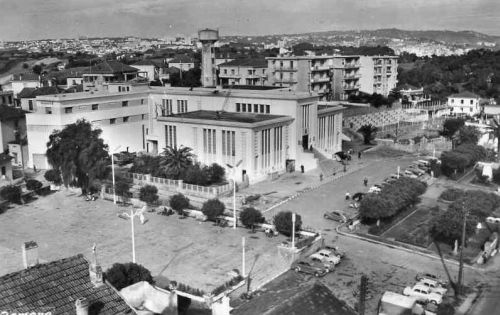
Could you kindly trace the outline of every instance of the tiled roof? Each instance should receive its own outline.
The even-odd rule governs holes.
[[[473,93],[468,91],[466,91],[459,93],[450,95],[449,98],[475,98],[473,99],[479,98],[479,96]]]
[[[89,275],[89,264],[81,254],[75,256],[44,264],[39,265],[0,277],[0,310],[7,310],[29,312],[45,309],[53,314],[75,314],[75,301],[79,298],[86,298],[89,303],[89,314],[134,314],[131,309],[113,289],[106,284],[96,288],[91,283]]]
[[[305,314],[324,315],[353,315],[357,314],[342,301],[338,300],[328,288],[322,284],[316,281],[306,281],[293,272],[289,271],[274,280],[266,285],[261,290],[261,294],[256,296],[251,300],[235,308],[232,312],[233,315],[251,315],[255,314],[268,315],[279,315],[283,314],[290,315],[301,315]]]
[[[7,121],[12,119],[16,119],[20,118],[25,117],[25,112],[21,109],[5,105],[0,105],[0,121]]]
[[[34,98],[37,96],[45,95],[56,94],[60,93],[62,90],[55,86],[47,86],[49,87],[31,88],[25,88],[18,94],[18,98]]]
[[[29,72],[25,72],[27,73],[21,73],[13,74],[13,76],[12,80],[15,81],[38,81],[40,80],[39,75]]]
[[[173,59],[168,62],[170,63],[194,63],[194,59],[190,57],[184,55],[180,55],[178,56],[177,56]]]
[[[263,59],[250,59],[246,58],[248,59],[237,59],[224,63],[220,64],[219,67],[232,66],[252,67],[259,68],[267,68],[267,60]]]
[[[150,66],[161,67],[163,66],[159,63],[150,59],[143,59],[145,60],[141,60],[131,65],[132,67],[137,65],[138,66]]]
[[[86,74],[114,74],[136,72],[138,71],[138,69],[125,64],[121,63],[120,62],[111,60],[112,61],[105,61],[96,65],[89,67],[90,68],[82,73]]]

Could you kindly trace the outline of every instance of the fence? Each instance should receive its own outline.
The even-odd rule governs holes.
[[[204,197],[213,198],[218,197],[227,193],[232,190],[232,184],[227,184],[216,186],[209,187],[190,184],[184,183],[183,180],[175,180],[157,177],[154,177],[148,174],[126,173],[126,176],[132,179],[135,184],[143,185],[148,184],[154,184],[160,190],[179,192],[184,194]]]
[[[442,137],[437,138],[433,139],[427,139],[423,137],[418,144],[412,139],[407,139],[408,143],[398,143],[391,139],[377,139],[377,144],[385,146],[398,150],[415,153],[420,152],[438,152],[448,151],[452,149],[452,142]]]

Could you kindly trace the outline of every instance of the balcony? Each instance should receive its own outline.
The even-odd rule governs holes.
[[[347,91],[352,90],[357,90],[361,87],[360,86],[359,84],[355,84],[351,85],[345,85],[343,86],[343,90]]]
[[[298,70],[296,68],[288,67],[281,67],[277,66],[279,67],[274,67],[273,70],[275,72],[294,72]]]
[[[329,71],[331,69],[329,65],[315,65],[311,67],[311,71]]]
[[[350,69],[359,68],[360,66],[361,65],[357,62],[348,62],[350,63],[345,63],[344,66],[345,69]]]
[[[297,83],[297,79],[293,78],[275,78],[275,83],[286,83],[290,84]]]
[[[311,83],[315,83],[330,82],[331,80],[331,78],[327,76],[325,77],[315,77],[311,78]]]
[[[344,80],[355,80],[360,78],[360,75],[356,73],[352,74],[345,74],[344,76]]]
[[[234,78],[235,79],[243,77],[239,74],[221,74],[220,72],[219,77],[220,78],[225,78],[230,79]]]

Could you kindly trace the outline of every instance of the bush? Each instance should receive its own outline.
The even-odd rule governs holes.
[[[132,183],[129,179],[121,177],[117,177],[115,181],[115,193],[123,198],[128,198],[130,195],[130,188]]]
[[[152,176],[157,176],[161,169],[160,164],[161,156],[142,155],[135,158],[133,162],[133,166],[130,168],[130,172],[134,173],[149,174],[154,175]]]
[[[31,191],[34,191],[40,189],[43,185],[40,181],[33,179],[28,179],[26,183],[26,188]]]
[[[460,197],[464,194],[464,191],[460,189],[452,188],[450,188],[442,192],[439,198],[448,201],[454,201]]]
[[[244,210],[240,212],[240,220],[245,227],[249,228],[254,229],[256,223],[262,223],[264,219],[262,213],[258,210],[252,207],[251,207],[243,209]]]
[[[209,180],[211,184],[218,183],[222,182],[224,180],[225,176],[225,169],[217,163],[212,163],[208,168],[208,170]]]
[[[140,188],[139,198],[140,200],[145,202],[148,204],[155,204],[158,200],[159,198],[157,194],[158,190],[155,186],[151,185],[146,185]]]
[[[45,172],[44,177],[46,180],[56,185],[60,185],[62,183],[61,174],[59,170],[54,169],[50,169]]]
[[[195,164],[190,166],[180,175],[180,179],[181,179],[186,183],[196,185],[205,186],[210,184],[209,178],[208,169],[207,167],[203,167],[198,163]]]
[[[292,212],[288,211],[282,211],[275,215],[273,219],[273,223],[277,231],[285,235],[286,236],[291,236],[292,232]],[[302,224],[301,217],[300,215],[296,214],[295,228],[295,232],[299,232]]]
[[[11,185],[10,185],[3,187],[0,191],[0,196],[4,199],[10,202],[21,204],[21,188],[17,186]]]
[[[150,271],[141,265],[134,263],[128,263],[123,264],[119,263],[116,263],[110,268],[105,272],[105,279],[111,283],[118,291],[126,287],[139,282],[145,281],[151,284],[154,284]]]
[[[190,204],[189,199],[182,194],[180,193],[174,195],[170,197],[169,202],[170,207],[174,210],[179,214],[184,215],[184,209],[188,208]]]
[[[223,214],[225,209],[225,206],[220,200],[216,199],[211,199],[206,201],[203,205],[201,210],[203,214],[207,216],[208,220],[213,221],[215,221],[217,217]]]

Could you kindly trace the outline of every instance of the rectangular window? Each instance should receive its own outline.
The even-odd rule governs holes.
[[[462,98],[461,100],[461,104],[464,104],[464,100]]]
[[[68,107],[66,108],[65,109],[65,113],[67,114],[72,113],[73,108],[72,107]]]
[[[473,105],[473,100],[470,100],[470,105]]]
[[[91,109],[94,110],[98,110],[99,105],[97,104],[92,104],[92,105]]]
[[[260,104],[260,113],[264,113],[264,105],[262,104]]]
[[[45,113],[48,114],[52,114],[52,108],[50,107],[46,107],[45,109]]]
[[[203,141],[204,153],[211,154],[216,154],[216,130],[214,129],[208,129],[204,128],[203,131]]]
[[[145,120],[146,115],[144,114],[141,115],[141,120]]]
[[[242,112],[246,112],[246,105],[248,104],[243,103],[242,106]]]
[[[248,112],[252,112],[252,104],[247,104],[248,106],[247,105]]]
[[[269,114],[270,112],[270,105],[266,105],[266,114]]]
[[[128,105],[128,101],[122,101],[122,107],[127,107]]]
[[[124,123],[129,121],[129,117],[128,116],[124,116],[126,117],[123,117],[123,121]]]
[[[236,103],[236,112],[240,112],[241,110],[241,104],[240,103]]]
[[[175,148],[177,147],[176,134],[176,126],[169,125],[165,125],[165,135],[166,147],[171,147]]]
[[[173,100],[171,99],[162,99],[162,106],[161,108],[162,116],[168,116],[173,114],[172,106]]]
[[[187,100],[177,100],[177,113],[183,113],[187,112]]]
[[[115,124],[116,123],[116,119],[115,118],[111,118],[113,119],[110,119],[110,124]]]
[[[33,100],[29,100],[28,102],[29,108],[29,110],[33,110]]]
[[[254,113],[258,113],[259,111],[259,105],[258,104],[254,104],[254,111],[253,109]]]
[[[222,130],[222,155],[228,157],[234,157],[235,155],[235,131],[230,131]]]
[[[141,99],[141,105],[145,104],[144,103],[144,99]]]

